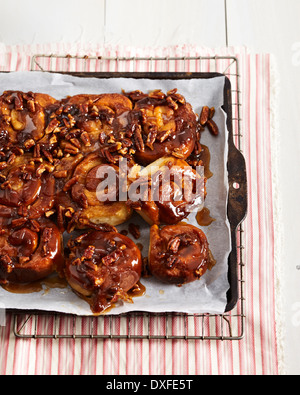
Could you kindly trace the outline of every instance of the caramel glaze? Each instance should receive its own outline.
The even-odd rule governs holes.
[[[12,283],[2,284],[2,287],[9,292],[14,293],[21,294],[25,294],[30,293],[39,292],[43,290],[46,292],[53,288],[60,288],[62,289],[67,287],[67,283],[65,279],[55,273],[54,275],[51,275],[41,280],[28,283]]]
[[[197,223],[201,226],[209,226],[213,221],[214,223],[215,219],[211,217],[210,212],[211,211],[207,208],[205,207],[197,213],[196,216]]]
[[[140,251],[133,241],[127,237],[116,232],[109,232],[94,231],[85,233],[75,239],[71,239],[68,244],[67,251],[68,258],[66,259],[65,274],[67,281],[75,292],[84,298],[89,302],[92,311],[96,314],[102,312],[120,299],[130,301],[131,299],[128,293],[131,289],[135,288],[141,276],[142,266],[142,260]]]
[[[198,148],[194,150],[187,160],[187,161],[194,169],[198,166],[203,166],[204,168],[204,175],[207,179],[212,178],[213,174],[210,169],[210,163],[211,157],[209,149],[206,145],[198,143],[197,147]]]
[[[206,271],[211,268],[214,263],[205,234],[199,229],[192,225],[169,225],[159,229],[158,225],[153,225],[150,230],[150,242],[148,262],[150,272],[158,279],[166,283],[180,285],[192,282],[203,276]]]
[[[213,175],[213,174],[210,169],[210,160],[211,158],[209,148],[205,145],[201,144],[201,149],[200,153],[199,158],[202,162],[204,167],[204,174],[207,179],[211,178]]]
[[[36,282],[24,283],[11,283],[1,284],[2,288],[11,293],[20,294],[26,294],[38,292],[42,291],[43,287],[42,281],[34,281]]]
[[[144,295],[146,291],[146,287],[139,281],[128,291],[128,295],[131,297],[140,297]]]

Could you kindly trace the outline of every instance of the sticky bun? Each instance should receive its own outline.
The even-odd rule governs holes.
[[[164,156],[172,156],[182,159],[186,159],[194,149],[197,125],[197,121],[196,116],[190,104],[186,102],[184,97],[177,93],[176,88],[164,94],[161,90],[156,90],[146,94],[139,91],[134,91],[126,94],[133,102],[133,109],[130,113],[128,118],[127,135],[132,138],[135,144],[135,157],[137,162],[145,166]]]
[[[65,266],[65,272],[66,278],[69,284],[74,291],[88,301],[94,313],[101,313],[119,300],[123,300],[127,302],[131,302],[131,298],[128,292],[136,286],[141,276],[142,266],[141,254],[139,249],[131,239],[117,232],[110,232],[92,231],[83,234],[74,239],[70,239],[67,246],[68,254]]]
[[[132,209],[126,204],[126,198],[122,201],[119,187],[124,187],[124,195],[127,196],[127,174],[125,180],[120,183],[120,170],[118,166],[106,163],[98,152],[89,154],[77,164],[70,179],[63,186],[57,197],[57,205],[64,210],[68,209],[72,218],[72,222],[76,228],[82,229],[94,225],[94,226],[105,223],[112,226],[116,226],[121,224],[128,220],[132,213]],[[112,180],[111,185],[109,185],[109,180]]]
[[[55,224],[49,220],[44,219],[38,221],[34,219],[20,218],[8,218],[8,211],[13,211],[13,208],[9,208],[6,212],[7,216],[0,219],[0,223],[6,226],[1,226],[0,235],[0,284],[15,283],[29,283],[43,279],[55,271],[61,273],[63,265],[62,236]],[[4,210],[0,208],[0,214],[5,215]]]
[[[198,172],[190,166],[186,161],[172,157],[164,157],[143,168],[138,174],[137,179],[133,181],[129,188],[129,199],[127,204],[135,209],[150,225],[155,224],[176,224],[185,218],[192,212],[200,210],[203,206],[206,195],[206,179],[202,173],[200,168]]]
[[[111,158],[111,151],[115,154],[120,150],[122,143],[115,144],[118,138],[116,135],[126,121],[126,116],[132,108],[132,103],[128,98],[121,94],[106,94],[94,95],[80,94],[62,100],[59,108],[51,114],[51,120],[50,124],[52,129],[57,129],[59,133],[60,147],[65,154],[75,155],[80,152],[89,153],[101,149],[103,156]]]
[[[12,164],[6,166],[2,170],[0,178],[0,204],[13,207],[18,207],[18,214],[30,218],[38,218],[44,215],[45,212],[52,208],[54,204],[55,184],[54,179],[52,176],[53,166],[47,163],[36,162],[30,153],[16,157]]]
[[[58,101],[47,94],[29,92],[13,91],[5,91],[0,97],[0,149],[9,156],[13,153],[30,150],[40,140],[45,137],[46,133],[47,117],[46,109]]]
[[[181,285],[195,281],[204,275],[207,269],[211,269],[214,264],[214,260],[210,251],[208,242],[206,236],[202,230],[192,225],[186,224],[179,224],[177,225],[168,225],[160,229],[157,225],[153,225],[150,230],[150,241],[148,261],[149,271],[158,279],[166,283],[171,284]]]

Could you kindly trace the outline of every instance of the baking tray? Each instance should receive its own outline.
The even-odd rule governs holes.
[[[238,340],[243,337],[244,301],[243,292],[244,282],[243,278],[242,235],[243,231],[242,224],[247,212],[247,182],[245,161],[241,152],[240,107],[239,97],[240,93],[238,82],[239,75],[238,68],[238,59],[231,57],[215,57],[211,58],[195,57],[178,59],[183,61],[185,66],[185,61],[199,61],[201,70],[201,62],[205,59],[216,63],[219,59],[231,61],[223,73],[208,72],[134,72],[63,72],[61,73],[82,77],[111,78],[127,78],[179,79],[202,78],[216,78],[226,75],[236,81],[236,85],[232,88],[230,79],[226,77],[224,89],[224,103],[222,107],[227,115],[228,141],[228,160],[227,164],[229,185],[228,204],[228,219],[230,224],[232,247],[228,260],[228,278],[230,286],[227,295],[227,302],[225,314],[192,314],[194,315],[172,313],[160,314],[141,313],[142,318],[148,318],[148,329],[145,327],[145,335],[132,333],[129,329],[139,317],[139,313],[127,313],[118,319],[122,320],[125,315],[126,323],[125,334],[115,334],[111,331],[107,333],[93,334],[92,330],[88,333],[73,333],[69,335],[65,333],[56,333],[57,320],[64,315],[54,313],[54,333],[48,334],[37,334],[35,329],[38,325],[37,320],[43,316],[43,312],[21,312],[21,324],[18,318],[18,312],[14,311],[14,334],[19,337],[48,338],[119,338],[184,339],[205,339]],[[151,335],[151,320],[157,319],[165,318],[166,333]],[[180,318],[182,322],[182,334],[167,333],[168,320]],[[32,60],[32,70],[53,71],[43,69],[36,60],[36,57],[48,59],[63,58],[70,60],[70,56],[44,55],[37,55]],[[201,329],[198,335],[189,335],[188,324],[190,320]],[[205,327],[211,325],[208,321],[212,318],[215,322],[216,333],[205,334]],[[104,321],[109,320],[109,328],[113,328],[113,321],[119,317],[107,315],[100,318]],[[22,333],[22,331],[33,317],[35,321],[29,325],[33,333]],[[150,62],[158,60],[164,62],[177,61],[178,58],[171,59],[163,58],[156,59],[150,58]],[[137,62],[136,58],[107,59],[111,61],[130,61]],[[101,317],[91,317],[91,327],[94,328],[94,321]],[[73,319],[73,329],[75,329],[77,317],[67,317]],[[232,73],[230,68],[236,66],[236,71]],[[237,301],[240,301],[236,311],[231,311],[236,307]],[[79,57],[85,62],[89,57]],[[238,335],[233,335],[234,331],[238,331]],[[101,58],[101,62],[106,61],[105,58]],[[232,104],[232,94],[234,98]]]

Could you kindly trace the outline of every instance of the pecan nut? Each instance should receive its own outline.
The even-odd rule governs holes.
[[[207,125],[205,125],[209,128],[208,129],[213,136],[217,136],[219,134],[219,130],[217,124],[211,119],[207,121]]]
[[[208,106],[204,106],[202,109],[199,121],[202,126],[206,126],[208,119],[209,121],[210,109]]]

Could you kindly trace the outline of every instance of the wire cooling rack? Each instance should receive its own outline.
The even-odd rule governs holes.
[[[118,315],[106,315],[91,317],[85,317],[53,313],[34,312],[26,313],[14,313],[13,320],[13,332],[16,337],[26,339],[30,338],[75,339],[89,338],[94,339],[155,339],[214,340],[239,340],[243,338],[245,317],[244,304],[244,265],[243,224],[240,224],[237,230],[238,288],[239,297],[236,305],[233,310],[223,314],[212,314],[154,313],[137,312]],[[234,144],[242,152],[241,111],[241,96],[239,66],[237,57],[226,56],[150,57],[112,57],[90,56],[77,56],[54,54],[35,54],[31,60],[31,70],[63,72],[175,72],[218,72],[228,77],[231,83],[232,105],[232,121]]]

